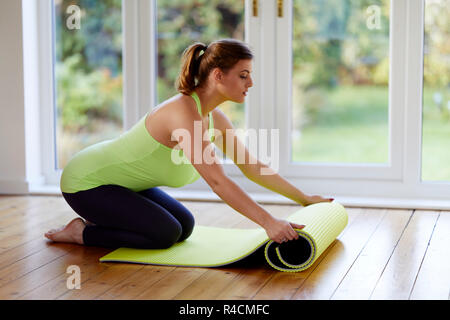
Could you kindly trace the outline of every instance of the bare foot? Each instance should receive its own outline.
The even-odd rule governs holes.
[[[55,242],[64,242],[69,243],[84,244],[82,235],[85,227],[84,221],[80,218],[74,218],[70,223],[65,226],[58,229],[53,229],[45,233],[45,237]]]

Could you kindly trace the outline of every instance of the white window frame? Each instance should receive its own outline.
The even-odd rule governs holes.
[[[39,41],[38,40],[39,68],[39,105],[41,145],[40,156],[41,159],[42,173],[46,185],[59,185],[60,172],[55,168],[56,160],[56,151],[55,137],[56,133],[55,114],[56,110],[55,99],[54,74],[53,62],[54,58],[53,23],[52,15],[53,11],[51,0],[39,0],[36,7],[38,11],[37,16],[38,21],[37,25]]]
[[[246,40],[254,50],[253,71],[254,87],[250,90],[246,108],[246,127],[254,129],[280,129],[280,154],[279,173],[304,192],[334,196],[343,204],[382,207],[449,209],[450,182],[421,182],[422,91],[423,67],[424,0],[391,0],[390,79],[389,105],[396,108],[389,108],[390,156],[388,165],[359,164],[340,165],[306,163],[290,164],[290,135],[291,83],[291,39],[285,35],[290,33],[292,22],[292,0],[283,0],[283,18],[277,17],[277,0],[265,1],[245,0]],[[128,129],[141,117],[155,106],[156,100],[157,51],[156,34],[156,2],[152,0],[123,1],[123,21],[124,129]],[[56,163],[54,102],[53,47],[51,16],[53,9],[51,0],[37,0],[40,73],[39,101],[42,145],[41,150],[42,171],[46,185],[59,186],[61,171],[54,168]],[[263,194],[262,198],[272,202],[282,202],[287,200],[253,183],[244,177],[235,165],[225,162],[224,171],[249,192]],[[209,186],[200,178],[193,184],[185,186],[183,190],[210,191]],[[256,1],[258,7],[258,16],[253,16],[253,5]]]

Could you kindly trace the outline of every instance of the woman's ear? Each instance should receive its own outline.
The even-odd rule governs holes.
[[[219,67],[218,69],[217,67],[212,70],[213,75],[213,79],[217,81],[221,81],[223,77],[223,74]]]

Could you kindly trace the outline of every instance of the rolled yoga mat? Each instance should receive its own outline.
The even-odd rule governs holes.
[[[348,216],[344,207],[336,202],[329,203],[319,203],[307,206],[297,211],[285,220],[306,226],[302,230],[295,229],[299,235],[298,239],[279,244],[269,239],[264,228],[248,229],[239,229],[202,226],[195,226],[193,232],[190,237],[182,242],[177,243],[168,249],[144,249],[120,248],[100,258],[100,262],[121,262],[188,267],[214,267],[227,265],[245,258],[265,245],[264,251],[265,257],[270,266],[280,271],[289,272],[303,271],[311,266],[344,229],[348,221]]]

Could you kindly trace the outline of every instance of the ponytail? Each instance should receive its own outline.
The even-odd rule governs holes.
[[[184,94],[189,95],[193,92],[196,85],[197,76],[198,76],[201,57],[203,56],[205,51],[207,50],[207,46],[202,43],[197,42],[185,49],[182,56],[182,60],[180,73],[176,82],[176,87],[179,92]]]
[[[222,39],[213,42],[208,46],[200,42],[196,42],[185,49],[182,55],[181,67],[180,72],[175,84],[177,91],[186,95],[191,95],[195,88],[200,87],[206,82],[210,72],[217,67],[226,73],[230,69],[241,59],[253,59],[253,55],[250,49],[246,43],[239,40],[231,39]]]

